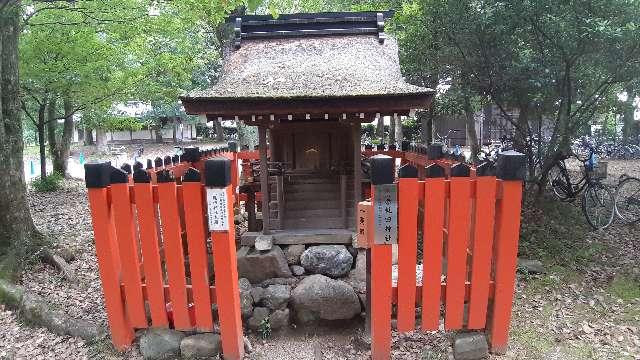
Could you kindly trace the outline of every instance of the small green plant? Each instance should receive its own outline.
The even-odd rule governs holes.
[[[267,339],[271,334],[271,326],[269,321],[269,317],[265,317],[260,323],[257,330],[260,335],[263,339]]]
[[[36,191],[41,192],[52,192],[56,191],[60,189],[62,180],[63,180],[63,176],[55,172],[45,177],[38,176],[32,180],[31,184]]]
[[[617,275],[609,287],[610,292],[617,297],[623,300],[630,301],[636,299],[640,299],[640,281],[637,280],[627,275]]]

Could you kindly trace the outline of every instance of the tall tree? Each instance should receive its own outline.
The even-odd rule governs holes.
[[[0,177],[0,221],[0,277],[14,278],[19,272],[22,261],[25,257],[30,244],[36,239],[40,238],[33,224],[26,197],[26,188],[23,167],[23,137],[20,103],[18,60],[18,44],[20,31],[21,11],[21,5],[20,0],[9,0],[0,4],[0,105],[2,122],[0,128],[0,162],[3,166],[3,173]]]

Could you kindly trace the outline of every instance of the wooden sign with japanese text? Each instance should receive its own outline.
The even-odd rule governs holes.
[[[358,215],[357,229],[356,248],[369,248],[369,224],[372,214],[371,216],[372,209],[371,202],[367,201],[363,201],[358,203]]]
[[[206,188],[206,195],[208,211],[208,221],[209,231],[229,231],[228,210],[228,202],[226,188]]]
[[[398,236],[398,214],[397,191],[397,185],[393,184],[386,184],[384,185],[374,185],[374,202],[373,206],[374,214],[374,244],[397,244]]]

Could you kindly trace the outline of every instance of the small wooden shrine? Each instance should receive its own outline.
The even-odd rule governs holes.
[[[422,109],[428,107],[434,94],[433,90],[408,84],[401,75],[396,41],[384,34],[384,24],[393,12],[348,12],[280,15],[276,20],[270,16],[242,16],[229,19],[235,30],[233,46],[224,59],[222,74],[217,83],[209,89],[192,92],[182,98],[186,111],[191,114],[205,115],[209,119],[234,120],[258,127],[259,137],[260,168],[270,171],[260,171],[259,188],[263,201],[263,234],[273,234],[274,243],[349,243],[355,224],[356,205],[361,199],[362,175],[361,125],[386,116],[408,115],[412,109]],[[253,240],[255,233],[244,235],[243,244]]]

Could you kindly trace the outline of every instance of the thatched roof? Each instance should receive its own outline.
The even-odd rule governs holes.
[[[396,40],[389,38],[381,45],[375,36],[353,36],[309,37],[297,38],[258,40],[245,40],[239,49],[231,52],[224,62],[222,75],[218,83],[209,89],[191,92],[184,98],[197,98],[202,99],[221,98],[236,99],[269,98],[277,99],[290,98],[333,97],[383,95],[424,94],[431,93],[431,90],[408,84],[401,77]]]
[[[277,20],[255,16],[235,18],[236,47],[225,56],[222,72],[218,82],[211,88],[192,92],[181,98],[188,113],[205,113],[220,116],[268,113],[309,112],[316,109],[324,112],[345,110],[374,112],[406,110],[428,106],[433,95],[433,90],[416,86],[406,83],[401,75],[396,41],[384,35],[384,21],[391,13],[353,13],[289,14]]]

